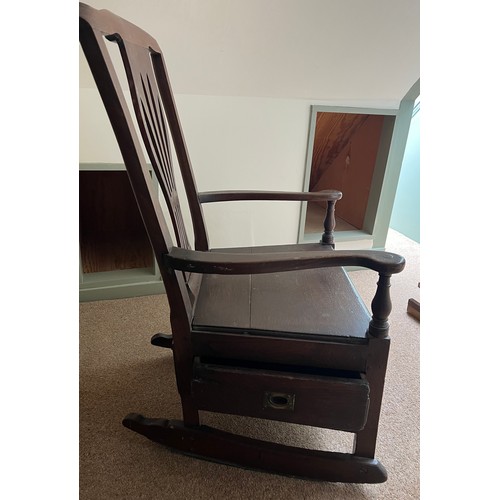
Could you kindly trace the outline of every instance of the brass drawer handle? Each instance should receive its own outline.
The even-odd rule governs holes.
[[[279,410],[294,410],[295,398],[295,394],[290,394],[274,392],[265,392],[264,397],[264,408],[271,408]]]

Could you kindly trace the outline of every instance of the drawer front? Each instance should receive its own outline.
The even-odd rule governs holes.
[[[361,430],[365,426],[369,403],[369,386],[365,379],[359,378],[334,377],[268,370],[244,368],[211,364],[197,363],[195,367],[195,375],[192,385],[192,393],[197,408],[203,410],[275,420],[353,432]]]

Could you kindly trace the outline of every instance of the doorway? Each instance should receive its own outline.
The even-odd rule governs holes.
[[[313,107],[312,111],[308,152],[304,188],[308,191],[317,191],[335,189],[343,192],[343,198],[336,203],[336,221],[335,232],[349,234],[349,237],[372,234],[380,194],[395,123],[396,110],[368,110],[352,108],[339,108]],[[301,220],[302,240],[314,239],[322,233],[326,203],[316,202],[304,203]]]

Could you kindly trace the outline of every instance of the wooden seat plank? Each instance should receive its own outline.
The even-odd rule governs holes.
[[[212,327],[223,327],[242,331],[251,330],[347,337],[364,337],[371,317],[343,268],[327,268],[254,275],[204,275],[197,301],[193,321],[193,329],[206,329]],[[224,252],[257,253],[269,253],[289,250],[292,246],[281,245],[273,246],[231,249],[224,249]],[[331,251],[331,247],[318,245],[299,245],[301,252],[305,249]]]

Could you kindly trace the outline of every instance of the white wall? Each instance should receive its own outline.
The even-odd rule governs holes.
[[[411,123],[406,146],[392,214],[390,223],[390,227],[400,232],[415,241],[420,242],[420,101],[415,105],[415,108]]]
[[[143,28],[157,40],[165,54],[175,94],[271,97],[295,99],[401,99],[419,77],[419,0],[411,0],[140,0],[86,0],[92,7],[107,9]],[[80,87],[93,86],[92,77],[82,63]]]
[[[394,109],[419,76],[419,3],[413,0],[382,0],[375,2],[360,0],[173,0],[87,0],[92,7],[108,9],[136,24],[152,34],[163,49],[197,180],[199,190],[242,189],[302,190],[311,106],[315,104]],[[206,205],[205,213],[212,247],[297,242],[300,209],[299,202],[234,202]],[[80,162],[123,162],[85,60],[80,53]]]
[[[79,157],[80,163],[123,163],[123,160],[103,105],[97,89],[87,88],[80,88],[79,99]]]
[[[306,152],[311,104],[320,104],[319,101],[238,97],[177,95],[176,100],[199,191],[234,189],[245,189],[295,191],[303,191]],[[293,243],[297,241],[300,212],[300,202],[229,202],[204,205],[211,246],[216,247]],[[123,162],[107,117],[96,89],[80,89],[80,162],[119,163]],[[398,107],[396,102],[349,102],[343,103],[349,106]],[[339,105],[339,102],[323,102],[321,104]],[[188,204],[184,202],[185,212]]]

